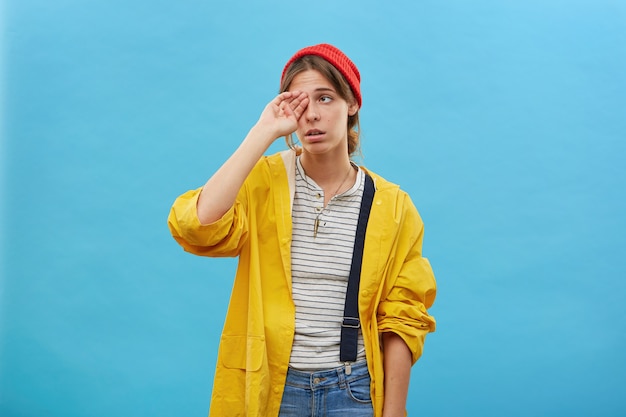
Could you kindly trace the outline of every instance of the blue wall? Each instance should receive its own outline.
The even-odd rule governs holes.
[[[412,195],[426,224],[424,251],[435,267],[440,292],[432,312],[438,320],[438,330],[428,338],[424,356],[414,368],[408,407],[413,416],[626,416],[626,260],[626,193],[626,2],[615,0],[411,1],[232,2],[139,0],[6,0],[4,6],[2,186],[2,277],[0,289],[0,416],[205,416],[208,408],[217,347],[235,265],[234,260],[196,258],[183,252],[169,236],[165,218],[176,195],[201,185],[239,143],[264,106],[275,95],[282,65],[301,46],[330,41],[346,51],[362,70],[364,102],[362,112],[364,164],[403,187]]]

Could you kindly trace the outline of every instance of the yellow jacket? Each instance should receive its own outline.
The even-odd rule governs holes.
[[[278,416],[294,335],[295,308],[291,296],[291,265],[290,250],[292,229],[291,208],[295,186],[295,152],[288,150],[278,154],[261,158],[243,185],[233,206],[220,220],[208,225],[201,225],[197,217],[196,205],[200,189],[190,191],[177,198],[170,212],[168,223],[172,235],[185,250],[196,255],[239,257],[239,262],[220,344],[209,416]],[[421,256],[423,223],[408,195],[397,186],[368,171],[375,181],[376,189],[366,234],[359,294],[359,310],[368,366],[371,377],[371,394],[376,417],[382,415],[384,378],[380,333],[393,332],[401,336],[411,350],[414,363],[420,357],[426,334],[435,330],[435,321],[426,311],[434,301],[436,290],[435,280],[428,260]]]

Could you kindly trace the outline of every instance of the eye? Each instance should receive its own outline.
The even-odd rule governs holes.
[[[319,100],[323,103],[328,103],[332,101],[333,100],[331,96],[325,95],[323,96],[321,96]]]

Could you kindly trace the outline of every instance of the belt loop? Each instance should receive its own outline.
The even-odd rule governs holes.
[[[340,389],[345,389],[346,387],[346,382],[345,378],[344,367],[340,367],[342,368],[337,368],[337,371],[339,386]]]

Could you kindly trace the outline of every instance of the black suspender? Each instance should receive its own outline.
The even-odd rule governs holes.
[[[365,174],[365,185],[361,205],[357,226],[353,255],[347,288],[343,321],[341,330],[340,357],[340,362],[353,362],[357,360],[358,336],[360,324],[358,308],[358,298],[365,234],[375,190],[372,178],[367,174]]]

